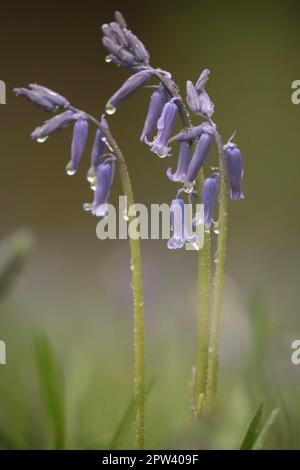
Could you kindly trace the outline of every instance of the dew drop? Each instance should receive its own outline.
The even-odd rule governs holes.
[[[194,184],[191,182],[185,182],[184,185],[184,189],[185,193],[189,194],[193,192],[194,188]]]
[[[94,182],[96,174],[95,176],[95,170],[92,168],[90,168],[87,173],[87,177],[86,178],[88,182],[92,184]]]
[[[44,143],[48,138],[48,136],[44,136],[46,137],[41,137],[35,140],[39,143]]]
[[[92,203],[84,203],[83,206],[84,211],[86,212],[90,212],[92,209]]]
[[[112,103],[107,103],[106,107],[105,108],[106,113],[109,115],[113,115],[116,111],[116,107],[111,104]]]
[[[70,176],[73,176],[76,172],[76,170],[74,169],[71,161],[70,160],[66,167],[66,174]]]
[[[219,222],[215,222],[213,226],[213,232],[217,235],[218,235],[220,231],[219,226]]]
[[[112,59],[110,55],[107,55],[105,58],[105,62],[107,63],[111,63],[112,61]]]

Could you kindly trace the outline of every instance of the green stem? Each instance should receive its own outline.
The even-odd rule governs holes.
[[[134,344],[134,405],[135,409],[134,430],[134,449],[144,449],[145,391],[144,336],[144,313],[143,290],[140,245],[139,239],[134,239],[130,238],[130,245],[131,257],[130,266],[132,273],[132,282],[134,315],[133,322]],[[85,113],[88,119],[96,125],[102,132],[118,161],[118,165],[120,178],[124,195],[127,197],[127,207],[134,205],[134,196],[128,169],[122,152],[109,130],[104,127],[97,119]]]
[[[216,262],[216,268],[214,282],[214,291],[212,307],[211,329],[209,347],[208,379],[207,384],[207,407],[210,412],[216,404],[217,394],[219,363],[220,327],[221,321],[221,310],[224,285],[227,237],[227,220],[228,216],[227,209],[228,202],[226,173],[224,163],[224,154],[222,141],[215,124],[211,121],[215,129],[215,139],[217,144],[219,156],[220,174],[219,212],[219,232],[217,245]]]
[[[209,334],[209,321],[210,299],[211,276],[210,257],[210,233],[205,232],[204,237],[204,247],[199,251],[198,260],[198,283],[199,295],[197,315],[197,352],[195,381],[194,394],[194,404],[193,409],[195,419],[196,418],[200,417],[205,403],[207,382],[208,360]]]

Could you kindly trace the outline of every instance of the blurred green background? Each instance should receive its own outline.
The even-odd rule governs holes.
[[[203,67],[212,70],[208,90],[215,104],[215,118],[225,140],[237,129],[236,141],[244,154],[244,202],[230,205],[229,247],[222,330],[220,406],[215,419],[207,423],[193,423],[190,415],[188,383],[195,353],[195,316],[197,273],[197,256],[192,252],[169,252],[164,241],[142,242],[145,295],[147,376],[155,381],[148,399],[146,443],[148,448],[237,448],[249,421],[261,401],[280,408],[280,415],[268,442],[269,448],[298,448],[300,369],[290,363],[291,342],[300,337],[298,282],[300,224],[298,219],[299,181],[299,133],[300,107],[291,104],[291,82],[300,78],[300,63],[298,54],[300,6],[296,0],[203,2],[197,1],[108,2],[87,0],[83,3],[53,1],[45,7],[34,1],[29,5],[8,3],[2,7],[0,35],[1,77],[7,84],[7,104],[0,107],[1,129],[0,148],[1,162],[0,181],[1,235],[5,236],[22,226],[34,232],[35,242],[32,252],[13,289],[2,301],[0,316],[0,338],[7,343],[7,366],[0,366],[0,446],[23,448],[54,447],[53,425],[48,421],[40,390],[33,343],[37,331],[45,331],[63,371],[67,447],[106,447],[130,400],[132,371],[132,328],[129,255],[126,241],[101,242],[95,236],[96,220],[82,211],[82,204],[92,198],[85,179],[89,156],[76,177],[68,178],[63,170],[69,158],[71,129],[66,130],[41,145],[32,143],[28,134],[48,116],[13,95],[12,88],[34,82],[50,87],[68,97],[73,104],[97,115],[101,113],[107,100],[128,76],[127,72],[104,62],[105,52],[101,42],[101,24],[111,21],[115,10],[122,11],[130,27],[143,41],[150,52],[152,64],[170,71],[183,91],[187,78],[196,81]],[[143,90],[122,106],[111,119],[111,129],[126,155],[138,203],[167,202],[175,195],[175,186],[164,177],[170,162],[155,158],[139,140],[151,90]],[[129,429],[118,445],[126,448],[130,442]],[[120,190],[119,182],[114,187],[112,201],[116,201]]]

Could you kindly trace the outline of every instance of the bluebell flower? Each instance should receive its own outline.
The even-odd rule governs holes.
[[[202,203],[204,206],[204,224],[206,229],[209,230],[213,221],[213,213],[214,209],[217,199],[219,191],[220,185],[220,177],[219,173],[214,173],[209,177],[205,179],[202,190]]]
[[[116,21],[109,24],[105,24],[101,27],[104,34],[102,41],[109,53],[107,60],[135,71],[141,70],[149,65],[149,54],[141,40],[127,28],[125,20],[119,12],[115,12],[115,19]]]
[[[71,175],[75,174],[78,169],[80,162],[85,150],[87,142],[88,134],[88,121],[83,118],[77,120],[74,125],[72,142],[71,147],[71,159],[66,168],[67,174]]]
[[[171,201],[170,212],[171,231],[172,235],[170,239],[167,244],[169,249],[178,249],[182,248],[185,244],[185,240],[184,217],[184,202],[181,198],[177,198]]]
[[[176,140],[180,142],[189,141],[191,141],[199,138],[202,134],[203,132],[206,124],[202,124],[188,128],[179,133],[176,137]]]
[[[115,169],[115,161],[107,159],[97,167],[96,174],[96,188],[94,194],[94,199],[92,205],[92,214],[100,217],[104,217],[107,211],[105,205],[108,201],[109,196],[111,188],[113,181]]]
[[[187,81],[187,102],[192,112],[197,115],[201,115],[202,117],[209,118],[211,117],[214,111],[214,105],[210,99],[207,93],[204,89],[196,89],[196,88],[191,81]]]
[[[204,69],[201,73],[199,78],[197,82],[196,83],[195,87],[198,93],[200,93],[204,88],[209,78],[210,71],[208,69]]]
[[[144,126],[140,139],[140,141],[150,145],[149,138],[156,128],[158,120],[160,117],[164,106],[168,100],[168,96],[164,86],[160,83],[157,90],[155,90],[151,97],[149,106]]]
[[[163,108],[162,113],[157,123],[157,135],[151,144],[150,150],[161,158],[163,158],[170,155],[171,147],[168,146],[168,143],[171,136],[176,123],[176,120],[178,113],[177,99],[176,98],[169,101],[165,104]]]
[[[80,117],[79,114],[71,110],[68,110],[64,112],[55,116],[49,120],[45,121],[43,125],[37,128],[32,132],[31,137],[34,141],[42,142],[47,139],[48,136],[60,130],[61,129],[66,127],[75,120]]]
[[[53,104],[54,107],[59,108],[64,108],[69,107],[70,103],[65,97],[50,89],[40,85],[36,84],[29,84],[29,87],[35,92],[46,99]]]
[[[234,143],[228,142],[224,147],[224,153],[226,169],[229,182],[230,195],[230,199],[234,201],[240,200],[244,198],[244,195],[242,190],[243,168],[242,155],[240,151]]]
[[[146,85],[146,84],[150,79],[153,73],[151,70],[143,70],[136,73],[126,80],[119,90],[110,98],[106,106],[106,110],[107,114],[113,114],[119,104],[132,95],[140,88]]]
[[[212,136],[214,132],[213,128],[210,125],[206,124],[203,127],[203,132],[200,137],[198,141],[193,155],[188,169],[186,180],[189,183],[193,183],[195,180],[207,157],[211,144],[212,140]]]
[[[172,174],[172,171],[170,167],[167,171],[167,175],[169,179],[175,182],[185,183],[187,173],[191,159],[190,144],[186,141],[185,141],[181,143],[180,148],[176,172]]]

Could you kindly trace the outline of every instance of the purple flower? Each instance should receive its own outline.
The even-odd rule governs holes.
[[[29,84],[29,87],[37,93],[49,101],[57,108],[64,108],[69,106],[70,104],[68,100],[66,98],[50,89],[37,84]]]
[[[203,91],[204,88],[209,78],[210,71],[208,69],[204,69],[200,75],[200,76],[195,86],[195,87],[198,93],[199,92]]]
[[[220,186],[220,177],[219,173],[214,173],[209,177],[205,179],[202,191],[202,203],[204,206],[204,219],[205,229],[209,230],[213,221],[213,212],[215,204],[217,200],[218,195]]]
[[[125,20],[122,14],[118,11],[116,11],[114,15],[115,17],[116,22],[120,25],[121,28],[127,28],[127,25]]]
[[[210,99],[207,93],[203,88],[204,84],[206,83],[205,78],[207,81],[208,77],[200,77],[198,81],[196,87],[195,87],[191,81],[187,81],[187,102],[192,112],[197,115],[201,115],[203,117],[207,118],[211,117],[214,111],[214,105]]]
[[[125,82],[121,87],[109,100],[106,106],[106,110],[107,114],[113,114],[119,104],[132,95],[140,88],[144,86],[150,79],[152,75],[152,71],[148,70],[144,70],[139,72],[138,72],[133,75],[128,79]]]
[[[104,36],[102,40],[103,44],[110,54],[107,58],[108,63],[111,61],[117,64],[128,68],[135,71],[140,70],[144,67],[147,67],[149,63],[149,54],[144,45],[131,31],[127,29],[125,20],[119,12],[115,12],[115,19],[117,21],[102,26],[102,29]]]
[[[230,199],[234,201],[240,200],[244,198],[244,195],[242,189],[243,169],[242,156],[240,151],[234,143],[230,142],[224,146],[224,150],[225,162],[229,183],[230,187]]]
[[[69,102],[64,97],[53,91],[49,89],[39,85],[35,84],[31,84],[28,86],[32,89],[22,88],[14,88],[13,92],[14,91],[17,96],[23,96],[27,98],[30,102],[48,112],[53,112],[60,108],[63,108],[69,106]]]
[[[71,159],[67,166],[66,170],[68,175],[74,175],[78,169],[81,159],[85,150],[88,136],[88,121],[82,118],[76,121],[74,127],[73,131],[73,135],[71,147]]]
[[[180,142],[189,141],[199,138],[204,131],[203,129],[205,128],[206,124],[200,124],[200,125],[189,128],[185,130],[176,136],[176,140]]]
[[[144,126],[140,139],[140,141],[150,145],[149,140],[148,140],[151,135],[155,130],[157,125],[158,120],[161,115],[164,106],[168,99],[166,91],[163,85],[161,83],[157,90],[152,94]]]
[[[151,151],[157,154],[161,159],[169,155],[171,149],[168,145],[168,142],[172,134],[175,125],[178,112],[178,108],[176,103],[177,99],[176,98],[169,101],[164,105],[162,113],[157,123],[157,135],[151,144]]]
[[[95,135],[91,153],[90,169],[93,169],[95,172],[97,167],[101,162],[102,156],[104,152],[105,148],[105,143],[102,132],[98,129],[97,128]]]
[[[42,142],[46,140],[48,136],[54,133],[63,128],[67,127],[70,123],[79,118],[78,113],[76,113],[71,110],[68,110],[64,112],[55,116],[49,120],[45,121],[43,125],[37,128],[32,132],[31,137],[34,141]]]
[[[182,199],[178,198],[171,201],[170,214],[171,229],[172,235],[170,239],[167,244],[169,249],[179,249],[183,247],[185,243],[184,217],[184,203]]]
[[[97,167],[96,174],[96,189],[94,193],[94,199],[92,205],[92,214],[101,217],[105,217],[107,210],[106,212],[105,204],[107,203],[113,181],[115,166],[115,161],[109,161],[108,159]]]
[[[180,146],[180,150],[178,159],[176,172],[172,174],[171,168],[170,167],[167,171],[167,175],[169,179],[175,182],[177,182],[184,183],[186,178],[187,170],[188,170],[191,158],[190,153],[190,144],[187,142],[182,142]]]
[[[211,126],[205,123],[203,131],[198,141],[192,158],[188,170],[186,180],[189,183],[193,183],[197,176],[200,170],[204,163],[209,151],[211,145],[212,139],[213,130]]]

